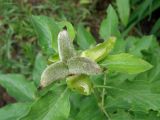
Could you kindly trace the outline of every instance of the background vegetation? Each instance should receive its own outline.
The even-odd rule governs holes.
[[[130,0],[130,3],[128,7],[126,3],[122,4],[123,3],[117,4],[119,3],[115,0],[54,0],[0,0],[0,74],[9,73],[19,73],[25,75],[26,79],[30,81],[36,77],[34,71],[36,62],[38,58],[37,57],[40,53],[40,48],[37,41],[37,37],[35,32],[31,23],[31,15],[45,15],[50,17],[57,21],[67,20],[71,22],[76,29],[80,29],[83,24],[88,32],[89,30],[98,43],[103,41],[99,32],[102,20],[106,19],[108,4],[112,4],[118,14],[120,23],[118,23],[118,28],[121,33],[123,37],[128,42],[119,42],[115,49],[119,52],[124,51],[122,47],[127,46],[126,51],[133,54],[137,55],[147,60],[153,64],[155,68],[147,74],[143,74],[138,77],[143,79],[149,77],[151,81],[158,81],[160,77],[160,50],[159,46],[160,32],[160,0]],[[4,87],[0,86],[0,107],[9,104],[17,101],[7,93]],[[124,18],[118,9],[121,5],[125,8],[129,8],[129,18]],[[143,42],[138,42],[146,39],[144,35],[149,35],[153,34],[152,38],[154,42],[149,43]],[[135,79],[134,76],[120,75],[120,82],[129,77],[130,80]],[[130,118],[129,114],[126,116],[125,111],[120,110],[116,113],[125,114],[125,119],[126,117]],[[80,46],[81,49],[86,49],[83,43],[75,44],[76,46]],[[158,93],[160,89],[159,86],[155,86],[156,93]],[[148,118],[155,115],[155,111],[151,111],[151,113]],[[84,119],[79,117],[83,114],[83,110],[78,116],[79,120]],[[140,118],[144,114],[135,114]],[[146,89],[148,83],[147,82],[143,89]],[[115,107],[110,104],[109,109]],[[156,113],[158,111],[156,107],[160,105],[155,106]],[[89,101],[85,100],[83,104]],[[129,37],[127,36],[137,36],[135,37]],[[115,80],[119,78],[114,77]],[[88,104],[89,107],[93,105]],[[115,93],[120,95],[121,93]],[[117,105],[121,105],[118,102]],[[145,98],[147,95],[142,97]],[[116,114],[114,116],[116,119]],[[119,97],[116,99],[120,99]],[[109,105],[110,99],[108,103]],[[160,118],[156,118],[157,120]],[[85,111],[85,105],[84,108]]]

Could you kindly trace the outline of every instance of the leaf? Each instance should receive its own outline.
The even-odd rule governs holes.
[[[73,26],[70,22],[66,21],[61,21],[63,22],[59,22],[58,24],[61,29],[64,29],[62,28],[66,27],[69,34],[69,36],[71,39],[71,41],[73,41],[75,37],[76,33]]]
[[[140,9],[139,7],[139,12],[137,13],[138,15],[138,20],[141,20],[145,14],[146,10],[151,12],[149,13],[151,13],[152,5],[153,1],[148,0],[144,0],[141,4],[140,6],[139,4]]]
[[[4,107],[0,109],[0,117],[1,115],[0,119],[3,120],[19,120],[19,118],[23,117],[25,115],[29,112],[30,108],[30,103],[13,103],[15,104],[11,104]]]
[[[78,25],[77,36],[77,42],[81,49],[83,49],[83,50],[88,48],[92,45],[95,45],[96,43],[96,41],[90,32],[86,30],[82,24],[80,24]]]
[[[54,20],[48,17],[44,16],[33,16],[31,17],[32,23],[36,32],[38,36],[39,43],[41,47],[44,51],[45,53],[50,54],[52,53],[53,55],[53,51],[57,51],[57,38],[59,30],[60,30],[58,26]]]
[[[35,92],[36,94],[36,87],[31,82],[27,81],[23,75],[17,74],[1,74],[0,77],[0,85],[1,85],[6,89],[9,94],[10,95],[16,99],[18,101],[27,101],[34,100],[36,97]]]
[[[128,25],[126,29],[125,27],[125,31],[123,31],[123,35],[122,36],[124,37],[128,35],[128,34],[135,26],[136,25],[142,20],[146,18],[148,16],[150,16],[151,19],[151,14],[152,12],[157,10],[160,6],[160,1],[155,0],[157,1],[145,0],[140,2],[138,1],[139,6],[138,4],[138,6],[132,13],[129,20],[129,25],[128,23],[129,27]],[[132,0],[131,1],[132,3]]]
[[[97,63],[87,58],[81,57],[72,57],[74,58],[69,59],[67,63],[69,69],[69,73],[72,74],[82,74],[93,75],[101,73],[101,69]]]
[[[156,57],[159,56],[160,56],[160,48],[159,50],[155,48],[155,52],[154,50],[151,56],[147,56],[150,58],[150,62],[154,65],[154,68],[151,70],[150,71],[148,76],[146,76],[150,79],[149,80],[153,82],[154,81],[159,81],[160,71],[160,57]]]
[[[37,100],[32,106],[30,111],[28,115],[19,120],[67,120],[68,117],[70,112],[70,104],[69,100],[70,92],[65,88],[61,86],[57,87],[55,87],[55,89],[49,92],[44,96]]]
[[[126,41],[125,41],[122,39],[117,39],[113,49],[112,52],[113,54],[117,54],[121,53],[126,52]]]
[[[78,114],[73,118],[76,120],[106,120],[106,119],[103,114],[98,107],[96,101],[92,95],[91,97],[89,97],[82,99],[80,103],[78,104],[80,104],[80,108],[79,108],[80,110]]]
[[[41,77],[40,77],[43,71],[46,67],[47,65],[47,61],[41,53],[39,53],[36,57],[34,65],[33,74],[32,72],[33,79],[37,87],[38,86],[39,86],[40,81]]]
[[[110,38],[108,37],[114,36],[119,37],[120,35],[119,31],[118,30],[118,19],[117,15],[115,11],[111,5],[110,4],[107,10],[107,16],[102,22],[100,26],[100,30],[99,33],[101,38],[105,40],[108,39]]]
[[[66,82],[67,82],[67,86],[72,90],[81,94],[86,95],[90,95],[93,91],[93,86],[89,78],[89,76],[85,75],[73,75],[75,76],[71,76],[67,77]]]
[[[48,66],[43,72],[41,76],[41,83],[40,83],[42,87],[46,87],[47,86],[53,82],[57,80],[64,79],[69,73],[68,67],[62,62],[56,62],[58,63],[54,63]]]
[[[133,120],[133,116],[131,116],[129,112],[126,112],[122,110],[117,110],[116,113],[111,115],[111,120]]]
[[[58,48],[60,60],[65,62],[72,57],[76,55],[76,50],[75,52],[74,47],[71,41],[67,31],[65,30],[61,31],[58,35]]]
[[[137,56],[142,57],[143,56],[142,53],[144,51],[148,51],[153,45],[154,39],[156,38],[152,35],[148,35],[150,36],[143,36],[142,38],[132,37],[128,37],[126,41],[127,52],[128,52]]]
[[[122,72],[123,73],[136,74],[142,72],[143,72],[152,68],[152,65],[145,61],[130,54],[124,53],[120,53],[122,54],[112,55],[108,56],[101,64],[102,66],[107,68],[112,71]]]
[[[125,26],[127,25],[129,17],[130,11],[130,6],[129,2],[131,1],[128,0],[116,0],[116,2],[118,10],[119,15],[122,22]]]
[[[127,80],[120,84],[115,81],[112,81],[112,79],[109,79],[107,85],[108,86],[109,86],[107,90],[108,97],[106,99],[106,108],[109,110],[113,110],[118,108],[123,109],[127,109],[131,111],[141,112],[148,113],[150,109],[151,110],[158,111],[160,110],[160,103],[159,105],[160,99],[160,94],[159,87],[160,83],[159,81],[154,83],[150,82],[146,79],[142,80],[136,79],[132,81],[127,81]]]
[[[146,114],[139,112],[136,113],[135,116],[134,120],[159,120],[160,118],[157,114],[158,113],[154,111],[150,111],[152,112],[149,112],[149,114]]]
[[[80,4],[88,4],[92,2],[92,0],[80,0]]]
[[[157,113],[152,111],[150,112],[148,113],[150,114],[146,114],[141,112],[134,113],[133,111],[131,112],[132,111],[119,110],[118,111],[117,110],[115,114],[114,112],[111,116],[111,120],[159,120],[160,118],[160,117],[159,117],[155,114]]]
[[[109,39],[104,42],[97,45],[96,46],[86,50],[82,52],[81,56],[83,57],[87,57],[93,60],[94,61],[98,62],[99,61],[103,59],[110,53],[114,46],[116,39],[115,37],[110,37]]]

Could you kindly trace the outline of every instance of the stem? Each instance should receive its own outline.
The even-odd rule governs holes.
[[[102,110],[105,115],[108,119],[108,120],[112,120],[111,119],[109,115],[103,106]]]
[[[102,100],[101,103],[103,107],[104,105],[104,100],[106,92],[106,90],[107,89],[103,88],[102,95]],[[107,81],[106,76],[106,74],[104,74],[104,78],[103,83],[104,87],[106,84],[106,79]]]
[[[103,112],[108,119],[109,120],[111,120],[109,115],[105,109],[104,105],[104,101],[106,93],[106,89],[103,87],[102,96],[101,104],[100,107]],[[104,77],[103,85],[104,87],[106,84],[107,77],[105,72]]]

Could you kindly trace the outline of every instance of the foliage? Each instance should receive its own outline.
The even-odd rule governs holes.
[[[115,11],[111,5],[110,5],[107,10],[107,16],[102,22],[100,28],[100,32],[99,30],[101,38],[105,40],[107,40],[109,37],[114,36],[118,36],[119,38],[120,34],[118,28],[118,17]]]
[[[42,51],[38,53],[34,62],[34,68],[32,72],[32,81],[26,80],[25,76],[18,74],[0,74],[0,84],[6,89],[9,94],[17,100],[17,103],[6,106],[0,109],[0,115],[3,120],[8,120],[12,119],[17,120],[30,120],[34,119],[39,120],[101,120],[145,120],[160,119],[158,115],[160,108],[160,91],[159,87],[160,83],[159,79],[160,73],[160,47],[153,35],[138,37],[128,36],[128,30],[134,25],[150,12],[145,10],[149,8],[150,2],[147,0],[141,3],[143,9],[133,15],[130,14],[130,4],[135,4],[138,0],[132,3],[128,0],[116,1],[118,9],[117,12],[111,4],[107,10],[107,15],[101,23],[99,32],[100,36],[104,41],[96,45],[96,41],[89,30],[85,29],[84,24],[79,24],[75,30],[71,23],[67,21],[58,22],[51,17],[41,16],[31,16],[31,21],[38,38],[38,43]],[[24,46],[27,50],[32,51],[31,46]],[[160,3],[158,1],[153,3],[155,9],[157,8],[156,4]],[[155,26],[151,33],[156,33],[157,29]],[[81,4],[89,4],[90,2],[81,1]],[[119,24],[123,26],[122,29],[117,29],[120,28]],[[160,24],[158,20],[156,24]],[[41,86],[41,90],[37,89]],[[121,23],[119,20],[120,17]]]
[[[12,96],[18,101],[27,101],[32,100],[36,98],[35,91],[36,93],[36,88],[33,83],[30,82],[26,80],[24,76],[19,74],[8,74],[6,75],[0,75],[0,83],[5,89],[6,87],[7,92]]]
[[[69,96],[70,93],[67,88],[65,88],[62,86],[57,86],[45,95],[40,98],[35,102],[33,104],[29,113],[24,117],[19,120],[30,120],[32,119],[43,120],[41,119],[46,120],[54,119],[57,120],[66,120],[68,118],[70,109]]]

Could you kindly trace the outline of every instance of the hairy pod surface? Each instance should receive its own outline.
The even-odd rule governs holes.
[[[69,73],[68,67],[66,66],[64,62],[56,62],[58,63],[54,63],[48,66],[44,71],[41,76],[41,80],[40,84],[41,82],[41,87],[45,87],[50,84],[56,80],[64,79]]]
[[[83,57],[74,57],[72,58],[67,61],[67,64],[69,69],[69,73],[72,74],[80,74],[95,75],[101,73],[102,70],[101,69],[99,65],[95,62],[87,58]]]
[[[70,39],[68,32],[65,30],[61,31],[58,35],[58,48],[60,60],[65,62],[72,57],[76,55],[76,50],[75,52],[74,47],[71,40]]]

